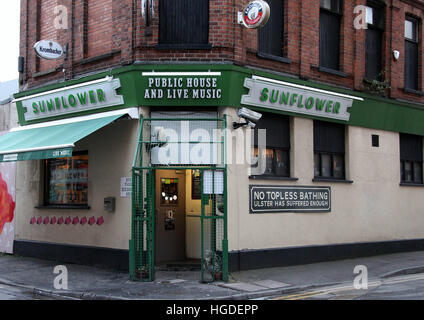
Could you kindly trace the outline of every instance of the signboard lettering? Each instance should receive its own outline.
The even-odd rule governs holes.
[[[331,187],[308,187],[286,186],[256,186],[252,185],[250,188],[250,213],[254,214],[259,213],[297,212],[331,212]]]
[[[218,77],[173,77],[151,76],[153,77],[148,77],[147,86],[144,90],[144,99],[149,100],[159,99],[170,100],[185,100],[192,99],[213,100],[222,98],[222,90],[218,85]]]
[[[45,40],[41,40],[34,45],[34,49],[38,57],[49,60],[59,59],[63,55],[64,51],[60,44],[57,43],[57,42]]]
[[[117,95],[116,90],[121,87],[119,79],[111,79],[113,80],[100,82],[74,88],[65,88],[59,91],[49,92],[34,97],[22,98],[22,105],[25,111],[24,116],[26,121],[41,119],[68,114],[94,109],[98,109],[118,105],[124,104],[124,99],[122,95]]]
[[[250,90],[248,95],[242,96],[241,104],[261,107],[278,110],[340,120],[346,121],[350,121],[350,114],[348,110],[353,104],[353,99],[362,100],[363,99],[330,92],[302,86],[292,85],[288,83],[278,82],[273,82],[255,78],[252,79],[246,78],[244,86]]]

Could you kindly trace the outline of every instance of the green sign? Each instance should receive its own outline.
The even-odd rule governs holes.
[[[21,101],[23,108],[25,121],[28,121],[53,117],[60,115],[65,115],[89,110],[106,108],[107,107],[124,104],[124,99],[122,95],[117,95],[116,91],[120,86],[120,79],[114,79],[108,76],[107,78],[87,83],[82,85],[78,85],[50,91],[44,93],[18,99],[17,101]]]
[[[220,101],[223,96],[223,91],[221,82],[222,72],[142,72],[143,82],[143,97],[147,104],[151,101],[161,102],[162,101],[170,102],[175,101],[196,101],[200,103],[203,101]]]
[[[364,99],[333,92],[293,84],[259,77],[254,77],[251,79],[245,78],[245,87],[250,89],[249,94],[242,96],[241,104],[249,105],[284,111],[304,114],[346,121],[350,120],[350,114],[348,110],[353,104],[353,100],[362,100]]]

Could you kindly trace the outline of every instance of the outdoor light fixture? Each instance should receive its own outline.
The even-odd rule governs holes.
[[[237,129],[246,126],[250,126],[252,129],[256,127],[256,123],[262,118],[262,114],[256,112],[246,108],[242,108],[238,110],[238,116],[246,121],[241,123],[234,122],[233,125],[234,129]]]
[[[394,50],[393,52],[393,56],[396,61],[400,58],[400,52],[398,50]]]

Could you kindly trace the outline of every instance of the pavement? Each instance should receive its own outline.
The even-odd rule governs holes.
[[[357,274],[353,273],[356,266],[361,265],[367,268],[369,281],[373,281],[403,275],[415,274],[424,272],[424,251],[420,251],[353,259],[287,267],[264,269],[236,272],[230,274],[230,279],[228,283],[220,282],[205,284],[200,282],[200,271],[157,271],[155,281],[150,283],[133,282],[129,281],[128,273],[87,266],[68,264],[62,264],[58,262],[8,255],[0,255],[0,284],[17,287],[29,290],[35,294],[58,299],[118,300],[238,300],[259,299],[281,295],[333,285],[344,284],[352,284]],[[54,273],[54,268],[58,265],[65,265],[68,272],[68,290],[54,290],[54,280],[59,275]]]

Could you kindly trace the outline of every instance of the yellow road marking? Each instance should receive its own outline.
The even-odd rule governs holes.
[[[361,290],[355,289],[351,284],[350,286],[332,287],[315,291],[304,292],[299,294],[294,294],[290,295],[282,296],[272,299],[273,300],[296,300],[305,299],[310,297],[323,295],[326,294],[333,293],[341,291],[355,291],[360,292],[365,290]],[[412,281],[417,280],[424,280],[424,273],[419,275],[412,275],[402,276],[387,280],[379,280],[368,283],[368,288],[386,284],[392,284]]]

